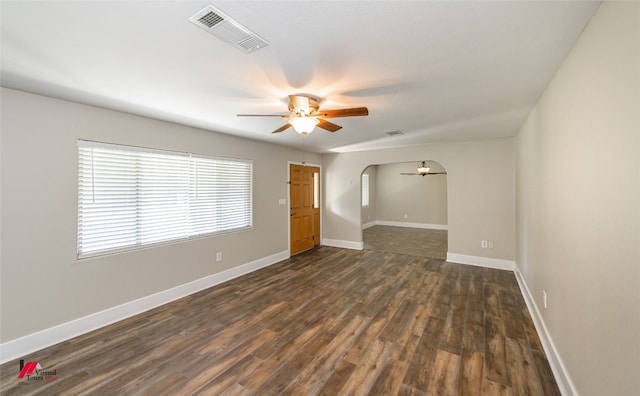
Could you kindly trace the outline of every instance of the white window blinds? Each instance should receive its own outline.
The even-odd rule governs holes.
[[[164,151],[83,141],[78,141],[79,163],[78,183],[79,187],[78,216],[78,257],[81,258],[110,252],[126,250],[159,243],[219,233],[250,229],[252,225],[252,161],[220,158],[177,152]]]

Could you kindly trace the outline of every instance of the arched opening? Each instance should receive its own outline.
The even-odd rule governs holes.
[[[448,249],[448,210],[447,177],[446,171],[442,165],[436,161],[426,161],[429,171],[424,175],[425,170],[417,170],[422,161],[417,161],[371,165],[363,170],[361,178],[362,191],[361,216],[364,249],[384,251],[445,259]]]

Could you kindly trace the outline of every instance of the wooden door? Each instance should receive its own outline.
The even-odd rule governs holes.
[[[320,244],[320,216],[319,193],[319,168],[308,166],[290,164],[290,213],[291,255],[307,250]]]

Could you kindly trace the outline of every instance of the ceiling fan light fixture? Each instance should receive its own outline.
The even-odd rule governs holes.
[[[316,126],[319,122],[318,118],[310,117],[304,117],[298,116],[290,119],[289,122],[297,132],[303,135],[306,135],[312,132]]]

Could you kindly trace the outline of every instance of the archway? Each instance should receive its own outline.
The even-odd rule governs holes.
[[[446,169],[437,161],[426,161],[430,169],[428,175],[406,175],[417,172],[416,168],[420,161],[370,165],[364,169],[361,176],[361,221],[364,250],[378,250],[445,259],[448,248],[448,201]]]

